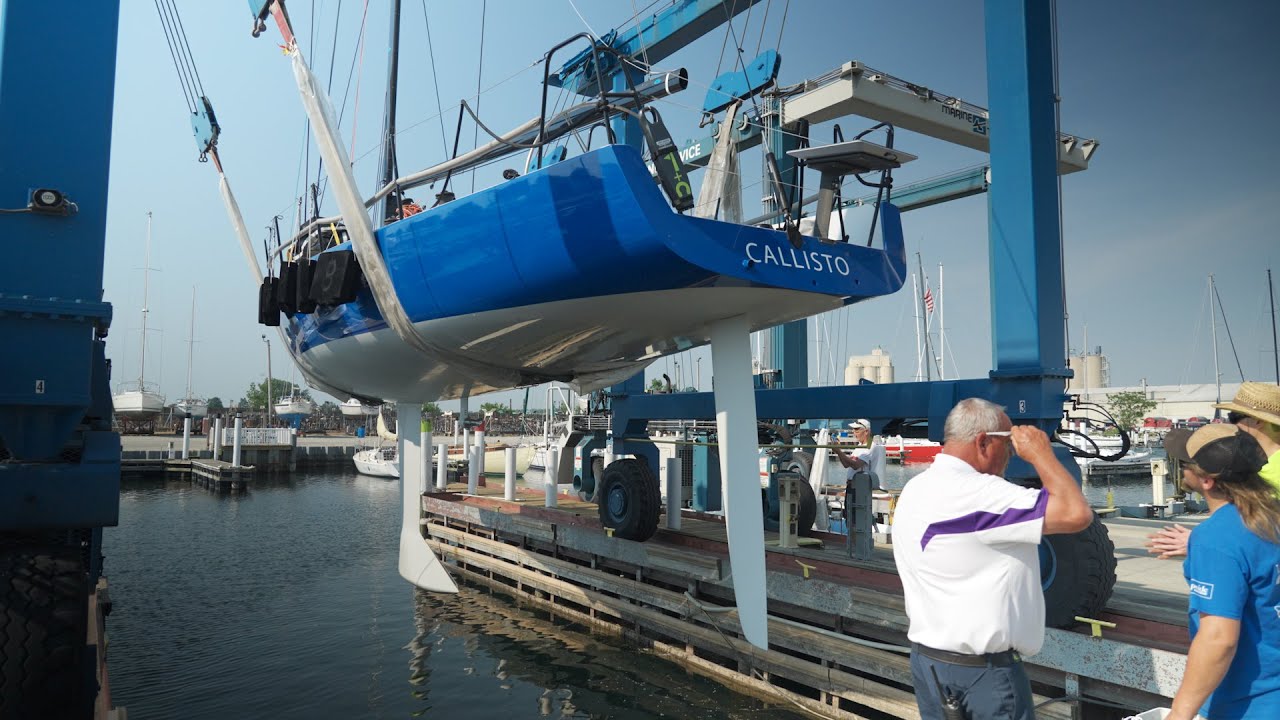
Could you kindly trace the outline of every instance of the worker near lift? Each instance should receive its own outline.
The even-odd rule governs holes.
[[[1244,382],[1231,402],[1214,404],[1214,408],[1228,410],[1227,420],[1255,438],[1268,457],[1268,461],[1259,474],[1280,497],[1280,386],[1271,383]],[[1173,524],[1158,530],[1149,537],[1146,546],[1161,559],[1186,556],[1191,529],[1179,524]]]
[[[1211,515],[1192,531],[1183,573],[1190,589],[1189,609],[1191,642],[1184,676],[1166,720],[1190,720],[1198,715],[1211,720],[1268,720],[1280,717],[1280,499],[1258,473],[1268,459],[1255,437],[1233,424],[1211,424],[1192,432],[1171,433],[1165,438],[1168,455],[1181,461],[1185,486],[1205,496]]]
[[[879,489],[883,490],[886,465],[886,450],[882,439],[878,437],[873,438],[870,431],[870,422],[866,419],[858,419],[851,423],[858,448],[847,454],[838,450],[836,454],[843,466],[848,469],[848,479],[852,479],[855,473],[864,470],[872,474]]]
[[[1092,524],[1094,514],[1073,476],[1055,456],[1046,433],[1030,425],[1013,426],[1000,405],[973,397],[959,402],[946,417],[943,447],[930,468],[907,483],[895,507],[893,552],[903,587],[909,630],[912,676],[918,706],[923,720],[941,720],[945,718],[1032,720],[1034,716],[1031,687],[1020,657],[1037,653],[1044,642],[1045,612],[1038,548],[1043,535],[1077,533]],[[1035,468],[1043,489],[1024,488],[1002,478],[1014,453]]]

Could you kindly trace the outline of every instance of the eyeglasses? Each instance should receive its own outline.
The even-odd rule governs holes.
[[[988,436],[1011,437],[1011,431],[988,431],[983,434]]]

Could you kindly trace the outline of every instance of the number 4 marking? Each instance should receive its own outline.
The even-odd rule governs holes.
[[[35,394],[45,394],[45,380],[35,380]]]

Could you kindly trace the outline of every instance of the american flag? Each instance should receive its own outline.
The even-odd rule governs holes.
[[[934,312],[935,306],[934,298],[930,289],[927,285],[923,298],[926,310],[929,313]]]

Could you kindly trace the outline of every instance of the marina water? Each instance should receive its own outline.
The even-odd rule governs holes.
[[[420,594],[397,574],[400,482],[333,471],[258,479],[246,496],[214,495],[184,480],[124,480],[119,527],[105,530],[104,555],[115,608],[108,621],[111,690],[115,704],[126,707],[132,720],[179,718],[502,718],[799,718],[784,708],[743,696],[611,638],[596,637],[505,596],[465,584],[457,596]]]

